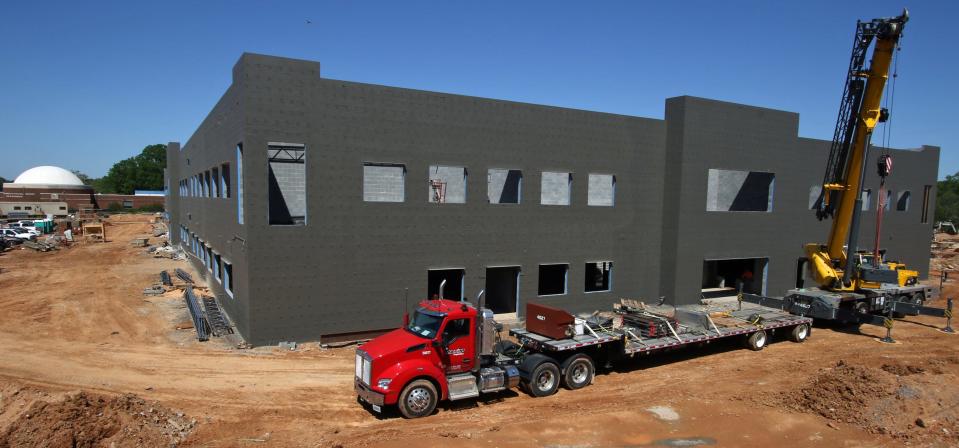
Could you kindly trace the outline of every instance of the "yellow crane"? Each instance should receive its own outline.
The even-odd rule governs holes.
[[[858,291],[864,288],[880,288],[882,283],[889,283],[891,273],[895,275],[895,283],[901,286],[916,284],[918,272],[905,270],[899,265],[891,266],[874,257],[868,265],[859,262],[857,250],[861,205],[861,191],[872,133],[876,125],[888,119],[888,111],[881,107],[883,91],[889,75],[890,66],[905,24],[908,20],[908,14],[905,10],[901,16],[858,23],[854,46],[838,120],[824,178],[822,199],[817,208],[817,216],[821,219],[832,216],[833,221],[827,244],[810,243],[804,246],[812,277],[822,289],[833,291]],[[863,69],[866,53],[874,40],[874,47],[869,68]]]
[[[797,268],[797,287],[788,291],[782,299],[740,293],[743,300],[769,306],[777,306],[799,315],[856,324],[865,323],[892,327],[892,318],[907,314],[951,317],[951,300],[948,309],[925,307],[924,301],[938,294],[937,288],[918,284],[918,271],[906,269],[903,264],[885,261],[877,246],[873,252],[860,252],[858,247],[862,202],[861,194],[872,134],[877,124],[888,120],[889,112],[880,106],[891,65],[909,13],[904,10],[900,16],[857,23],[852,53],[835,131],[826,166],[821,195],[817,202],[816,213],[819,219],[833,218],[833,222],[826,243],[807,243]],[[891,158],[885,155],[879,158],[879,173],[883,181],[891,169]],[[804,271],[818,284],[810,288],[803,287]],[[871,48],[872,55],[867,68],[866,60]]]

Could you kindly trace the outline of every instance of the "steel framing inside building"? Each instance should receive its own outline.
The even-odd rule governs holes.
[[[253,344],[338,338],[399,326],[404,311],[423,298],[440,294],[439,283],[446,279],[443,297],[472,299],[481,288],[489,291],[499,313],[522,313],[530,300],[578,311],[601,309],[622,297],[682,303],[698,303],[704,291],[736,282],[735,267],[706,268],[708,260],[762,259],[761,283],[774,296],[793,286],[803,243],[824,240],[830,223],[817,221],[812,210],[830,142],[798,137],[799,114],[686,96],[666,99],[664,119],[644,118],[374,85],[321,78],[320,63],[244,53],[233,69],[233,83],[186,144],[168,144],[168,205],[172,240],[187,249],[242,335]],[[895,199],[883,221],[883,247],[894,257],[927,274],[939,149],[927,146],[914,150],[875,150],[870,154],[892,153],[897,167],[887,183]],[[864,214],[861,247],[872,247],[877,194]],[[878,189],[878,178],[870,169],[865,188]]]

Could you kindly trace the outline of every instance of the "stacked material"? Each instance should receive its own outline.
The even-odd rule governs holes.
[[[630,312],[623,312],[623,324],[638,330],[638,335],[644,338],[653,338],[666,337],[672,335],[672,331],[670,329],[670,325],[674,330],[677,326],[677,322],[672,318],[662,315],[655,314],[647,312],[636,313]]]
[[[622,319],[622,326],[631,327],[633,332],[643,338],[654,338],[667,337],[673,335],[680,327],[678,322],[674,316],[665,313],[653,311],[642,302],[626,299],[622,299],[620,303],[613,306]]]

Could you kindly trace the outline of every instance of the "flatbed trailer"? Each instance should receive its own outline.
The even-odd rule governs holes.
[[[780,309],[749,303],[742,306],[701,306],[689,307],[691,312],[677,313],[678,323],[667,333],[655,338],[643,338],[628,329],[594,328],[587,322],[582,323],[587,330],[584,334],[562,339],[555,339],[532,332],[524,328],[511,329],[509,333],[519,341],[521,345],[533,351],[556,354],[582,350],[603,344],[612,344],[616,350],[606,350],[611,355],[630,357],[640,353],[646,355],[693,345],[701,345],[737,336],[743,338],[749,348],[760,350],[765,346],[766,337],[759,346],[750,345],[749,338],[758,333],[774,333],[780,329],[792,330],[805,324],[799,343],[808,337],[813,320],[808,317],[795,315]],[[723,314],[720,318],[711,317],[715,313]]]

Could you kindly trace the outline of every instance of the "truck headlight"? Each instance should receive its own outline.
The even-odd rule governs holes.
[[[387,378],[383,378],[378,380],[377,385],[380,388],[385,390],[388,389],[388,388],[391,383],[392,379]]]

